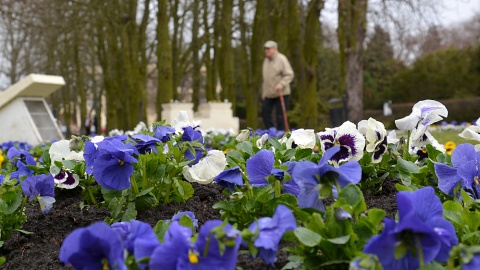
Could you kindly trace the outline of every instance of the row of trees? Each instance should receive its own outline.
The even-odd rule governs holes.
[[[348,119],[354,121],[362,120],[363,108],[378,107],[385,99],[395,99],[393,87],[399,74],[409,74],[403,63],[395,59],[391,44],[382,41],[390,40],[388,34],[380,27],[376,27],[372,38],[365,42],[367,35],[367,18],[378,23],[378,14],[388,15],[392,7],[399,5],[398,1],[383,1],[372,5],[366,0],[338,0],[338,28],[333,30],[321,25],[319,18],[324,5],[323,0],[197,0],[113,0],[109,1],[87,0],[0,0],[0,35],[3,74],[12,84],[31,72],[62,75],[68,84],[52,96],[51,105],[59,111],[66,127],[70,127],[72,122],[84,122],[75,115],[88,116],[89,110],[106,111],[108,130],[113,128],[130,129],[140,121],[146,121],[148,105],[153,104],[156,113],[160,116],[162,103],[184,99],[182,89],[192,89],[191,99],[195,106],[204,101],[227,99],[233,103],[236,114],[246,119],[246,124],[251,127],[262,127],[258,120],[259,94],[264,41],[271,39],[277,40],[280,49],[290,60],[296,76],[293,83],[291,120],[294,126],[319,128],[318,115],[328,113],[328,99],[348,95]],[[428,0],[401,1],[406,7],[428,6]],[[330,33],[337,33],[333,40]],[[223,91],[216,91],[219,85]]]

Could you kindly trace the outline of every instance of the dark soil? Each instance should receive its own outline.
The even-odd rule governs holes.
[[[3,248],[0,248],[0,256],[6,256],[6,262],[1,269],[68,269],[58,259],[59,251],[62,243],[67,234],[79,227],[86,227],[96,221],[102,221],[109,217],[109,213],[106,208],[86,207],[81,210],[79,206],[82,198],[81,190],[79,188],[72,190],[63,190],[56,195],[56,202],[48,215],[43,215],[40,210],[38,204],[28,205],[25,212],[28,218],[21,229],[34,233],[29,235],[18,232],[13,232],[11,238],[5,241]],[[193,184],[195,191],[194,196],[182,204],[176,203],[160,206],[138,214],[137,219],[148,223],[153,226],[160,220],[170,219],[176,213],[180,211],[193,211],[198,221],[200,226],[210,219],[218,219],[220,216],[218,212],[212,208],[212,204],[227,198],[221,192],[221,188],[214,184],[208,186]],[[386,182],[383,187],[382,194],[365,198],[368,209],[375,207],[386,210],[388,217],[393,217],[396,211],[395,190],[394,183]],[[238,269],[268,269],[260,258],[254,260],[241,250],[237,263]],[[288,253],[279,250],[275,267],[280,270],[288,261]]]

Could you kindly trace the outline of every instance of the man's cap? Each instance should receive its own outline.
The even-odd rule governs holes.
[[[264,45],[264,48],[278,48],[278,46],[276,42],[271,40],[267,41]]]

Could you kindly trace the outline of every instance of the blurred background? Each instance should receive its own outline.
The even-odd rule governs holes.
[[[239,117],[241,127],[263,128],[259,118],[261,69],[264,56],[263,45],[266,40],[278,41],[280,51],[288,57],[295,72],[288,114],[291,128],[312,128],[319,130],[349,120],[355,123],[370,116],[384,123],[387,128],[394,128],[394,120],[408,115],[414,103],[424,99],[435,99],[445,104],[449,110],[447,121],[470,122],[480,117],[480,0],[258,0],[73,0],[0,0],[0,89],[5,89],[30,73],[37,73],[64,76],[67,85],[49,97],[48,102],[66,134],[85,134],[84,120],[94,115],[98,117],[98,132],[117,128],[126,130],[133,129],[140,120],[150,124],[160,119],[161,104],[174,101],[194,103],[195,109],[201,103],[227,100],[233,104],[234,115]]]

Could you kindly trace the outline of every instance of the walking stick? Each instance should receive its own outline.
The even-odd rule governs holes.
[[[280,97],[279,95],[280,99],[282,108],[284,122],[285,128],[285,132],[288,132],[289,130],[288,121],[287,117],[285,104],[283,96],[283,94],[284,93],[280,92]]]

